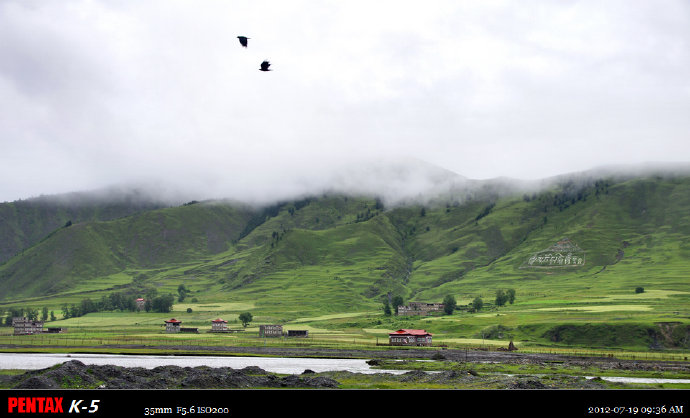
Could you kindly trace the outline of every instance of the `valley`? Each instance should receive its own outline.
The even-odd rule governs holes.
[[[0,344],[4,347],[47,347],[101,345],[170,346],[284,346],[369,349],[388,343],[388,333],[400,329],[423,329],[433,334],[435,348],[498,350],[512,341],[520,352],[588,353],[593,356],[648,356],[686,361],[690,342],[690,176],[566,179],[538,191],[479,187],[416,204],[390,205],[376,197],[323,194],[259,207],[228,201],[194,201],[176,205],[142,203],[104,217],[103,202],[81,205],[79,212],[49,209],[19,210],[17,202],[1,204],[5,258],[0,266],[0,308],[4,323],[16,313],[46,316],[45,327],[62,327],[66,333],[14,336],[10,326],[0,327]],[[448,294],[458,302],[452,314],[436,313],[429,316],[387,315],[382,307],[395,296],[407,302],[441,303]],[[115,294],[130,300],[171,295],[175,302],[164,313],[112,306]],[[308,330],[310,336],[302,341],[257,338],[260,324],[281,324],[286,329]],[[180,319],[185,327],[198,328],[199,334],[165,334],[164,320]],[[228,327],[239,332],[218,335],[207,332],[217,317],[228,321]],[[510,289],[516,291],[514,303],[497,303],[496,293]],[[58,226],[39,237],[29,233],[49,221]],[[238,317],[250,311],[252,320],[245,328]]]

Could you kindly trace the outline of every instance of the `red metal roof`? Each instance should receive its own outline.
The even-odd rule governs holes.
[[[220,319],[218,319],[211,321],[217,323],[224,322],[222,323],[227,323],[227,321],[223,320],[219,318]]]
[[[390,335],[408,335],[421,336],[432,335],[424,330],[412,329],[401,329],[389,334]]]
[[[164,322],[168,323],[180,323],[182,322],[173,318],[167,321]]]

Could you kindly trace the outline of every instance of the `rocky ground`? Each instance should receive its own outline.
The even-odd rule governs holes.
[[[137,367],[131,368],[109,365],[87,365],[75,359],[50,368],[30,371],[20,375],[4,377],[5,383],[16,389],[98,388],[105,389],[167,389],[171,388],[190,389],[233,388],[337,388],[339,383],[332,379],[325,377],[311,376],[312,372],[306,371],[301,375],[291,375],[280,377],[256,367],[249,367],[238,370],[226,367],[219,368],[166,366],[149,369]]]

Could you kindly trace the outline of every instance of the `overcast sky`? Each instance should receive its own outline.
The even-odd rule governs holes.
[[[506,176],[532,180],[609,164],[690,160],[690,3],[686,1],[379,1],[72,1],[1,0],[0,15],[0,202],[137,181],[161,181],[209,195],[256,199],[323,186],[344,170],[378,161],[415,158],[474,180]],[[249,48],[241,48],[236,36],[250,36]],[[272,63],[270,72],[258,71],[264,58]]]

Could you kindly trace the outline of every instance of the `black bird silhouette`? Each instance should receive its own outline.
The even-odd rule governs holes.
[[[263,61],[261,64],[260,72],[261,71],[272,71],[269,68],[269,67],[271,64],[267,61]]]
[[[250,38],[243,36],[237,36],[241,45],[246,48],[248,45],[248,39],[250,39]]]

